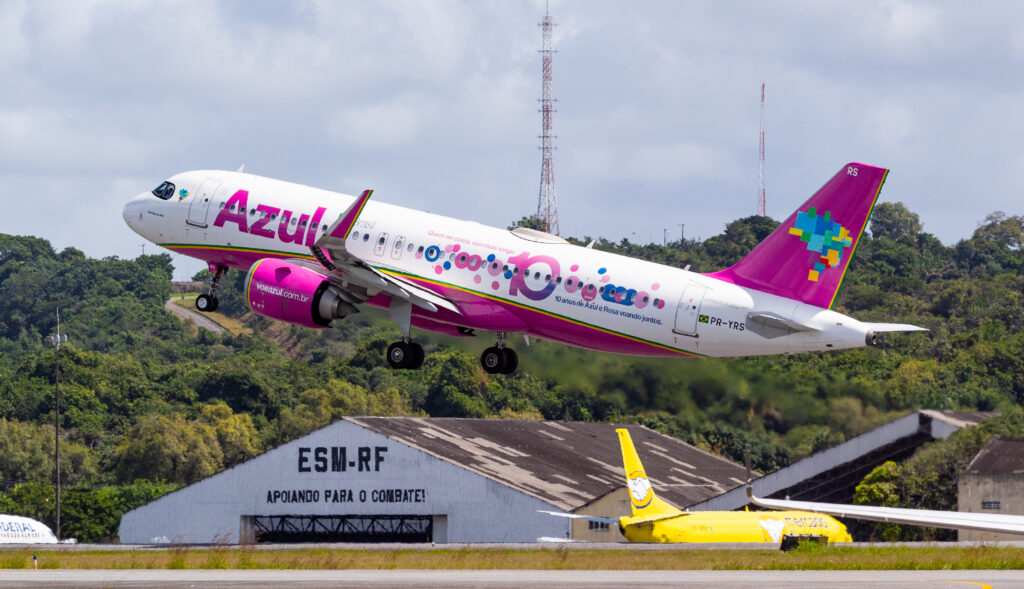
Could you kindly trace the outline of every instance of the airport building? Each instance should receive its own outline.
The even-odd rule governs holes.
[[[348,417],[124,514],[119,534],[122,543],[299,542],[534,542],[541,538],[623,541],[618,529],[549,515],[540,511],[576,512],[609,517],[628,514],[622,458],[615,425],[603,423],[395,417]],[[744,484],[744,467],[638,425],[627,426],[660,497],[684,508]]]
[[[979,513],[1024,515],[1024,440],[1011,440],[993,436],[972,460],[958,479],[958,511]],[[960,530],[958,539],[964,541],[1001,540],[1020,540],[1020,535],[966,530]]]

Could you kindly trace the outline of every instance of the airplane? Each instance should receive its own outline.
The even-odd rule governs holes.
[[[53,544],[58,542],[50,527],[36,520],[20,516],[0,514],[0,544]]]
[[[540,510],[554,516],[589,520],[618,526],[623,536],[631,542],[686,543],[750,542],[761,543],[776,543],[786,546],[803,539],[813,539],[827,543],[852,542],[851,537],[843,524],[829,516],[805,511],[781,512],[759,511],[682,511],[657,497],[638,455],[627,429],[617,429],[621,448],[632,515],[622,516],[617,519]]]
[[[412,327],[463,338],[482,330],[496,332],[497,342],[483,351],[480,361],[486,373],[513,373],[519,356],[505,341],[510,332],[590,349],[631,355],[677,357],[724,357],[837,350],[875,344],[877,332],[923,331],[913,325],[862,322],[830,309],[889,170],[861,163],[846,164],[804,204],[740,262],[718,272],[698,273],[574,245],[560,237],[521,226],[510,231],[373,201],[371,189],[353,197],[241,172],[199,170],[180,173],[126,203],[122,217],[133,231],[166,249],[207,261],[212,277],[208,291],[195,299],[200,312],[218,308],[217,286],[229,268],[247,272],[245,287],[249,308],[257,314],[311,328],[326,328],[365,304],[384,309],[401,328],[402,339],[389,345],[386,358],[394,369],[417,369],[424,361],[423,347],[412,340]]]

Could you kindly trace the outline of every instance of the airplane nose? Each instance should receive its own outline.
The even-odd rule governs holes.
[[[135,231],[139,231],[142,221],[142,215],[144,207],[144,195],[140,195],[130,200],[124,205],[122,213],[123,218],[127,225]]]

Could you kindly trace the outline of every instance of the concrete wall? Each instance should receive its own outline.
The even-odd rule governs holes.
[[[1024,473],[1020,474],[962,474],[958,481],[958,510],[977,513],[1024,515]],[[960,530],[957,538],[962,541],[1001,540],[1021,540],[1021,535],[965,530]],[[1001,505],[999,510],[983,509],[983,502],[997,502]]]
[[[631,514],[631,507],[627,488],[623,486],[594,500],[573,512],[577,514],[617,519],[622,516]],[[590,521],[574,519],[572,523],[572,539],[592,542],[624,542],[628,541],[621,533],[617,525],[609,525],[608,529],[590,529]]]
[[[266,515],[429,515],[446,522],[444,534],[447,542],[533,542],[539,537],[565,537],[570,530],[570,521],[536,512],[541,509],[556,510],[552,505],[352,423],[341,420],[237,466],[126,513],[119,528],[122,543],[179,543],[238,542],[243,516]]]

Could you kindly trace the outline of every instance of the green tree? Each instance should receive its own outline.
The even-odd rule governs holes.
[[[891,240],[897,240],[905,236],[914,237],[921,232],[922,228],[919,216],[907,209],[902,202],[889,203],[885,202],[876,205],[871,213],[870,226],[871,236],[876,239],[883,238]]]
[[[179,413],[143,417],[116,450],[117,479],[124,482],[140,479],[160,479],[180,483],[189,484],[220,471],[223,467],[223,454],[216,432],[209,424],[198,422],[189,422]]]

